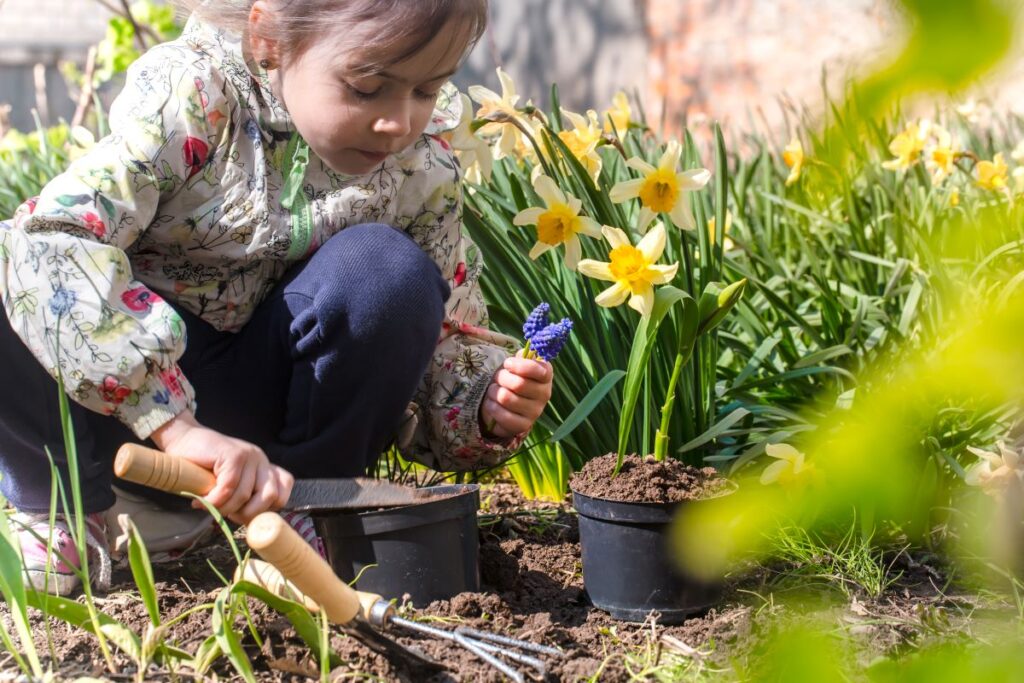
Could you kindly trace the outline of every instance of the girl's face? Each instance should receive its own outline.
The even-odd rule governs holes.
[[[364,64],[389,62],[388,56],[364,49],[344,49],[348,41],[344,35],[330,35],[318,40],[298,59],[290,60],[275,73],[277,93],[287,108],[297,129],[313,151],[335,172],[352,175],[366,174],[378,166],[389,156],[410,146],[422,135],[432,116],[439,90],[458,67],[468,42],[467,29],[453,20],[425,46],[410,57],[376,72],[367,73]],[[393,52],[401,55],[407,46],[396,45]]]

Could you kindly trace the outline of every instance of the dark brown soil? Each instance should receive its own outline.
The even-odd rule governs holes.
[[[583,588],[576,516],[567,506],[523,501],[514,486],[500,485],[483,490],[480,521],[482,590],[425,606],[403,606],[403,616],[449,630],[469,626],[561,648],[566,656],[550,660],[547,681],[626,681],[655,679],[674,680],[686,673],[719,672],[727,679],[748,679],[758,644],[784,624],[801,620],[802,614],[776,605],[772,595],[790,590],[778,582],[776,570],[756,570],[731,583],[722,605],[679,626],[662,627],[654,614],[647,624],[622,624],[590,606]],[[834,614],[834,622],[864,643],[863,664],[878,656],[908,650],[921,643],[935,618],[951,623],[978,607],[977,599],[951,598],[941,590],[944,579],[935,569],[909,559],[895,566],[904,573],[900,582],[879,599],[839,600],[826,588],[818,599]],[[336,628],[330,644],[343,663],[332,672],[331,680],[427,681],[437,683],[503,680],[501,676],[468,652],[447,641],[393,632],[404,643],[418,648],[450,667],[448,672],[428,678],[402,669]],[[319,665],[285,617],[250,599],[251,622],[262,643],[258,643],[241,617],[234,625],[259,681],[303,681],[319,679]],[[222,586],[216,572],[230,576],[236,565],[231,554],[223,544],[205,549],[183,561],[155,566],[164,620],[213,602]],[[123,681],[135,679],[136,664],[122,654],[115,654],[115,671],[108,670],[92,635],[53,620],[48,627],[34,614],[36,645],[61,679],[87,676]],[[98,607],[141,635],[149,619],[126,569],[115,573],[115,589],[100,598]],[[193,653],[212,632],[210,611],[204,608],[178,623],[167,636],[179,647]],[[175,673],[154,665],[146,672],[146,680],[192,680],[188,670]],[[205,676],[206,680],[241,680],[224,657]],[[0,673],[16,671],[10,657],[0,661]],[[0,605],[0,619],[10,631],[12,624],[5,606]]]
[[[614,474],[617,459],[615,454],[609,454],[590,461],[570,479],[572,489],[587,496],[609,500],[631,502],[671,503],[709,498],[724,493],[729,487],[728,481],[718,475],[715,469],[709,467],[698,469],[671,459],[659,463],[652,457],[627,456],[618,475]]]

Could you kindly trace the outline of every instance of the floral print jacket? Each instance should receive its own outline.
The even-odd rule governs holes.
[[[197,396],[177,365],[187,339],[183,323],[166,298],[222,330],[238,331],[288,268],[348,225],[382,221],[406,232],[437,264],[453,289],[435,356],[414,398],[419,410],[409,410],[416,429],[404,429],[403,454],[436,469],[463,470],[495,464],[507,457],[513,444],[492,443],[483,437],[478,423],[479,406],[495,371],[516,345],[513,339],[491,332],[478,282],[482,265],[479,251],[462,231],[460,173],[444,135],[458,124],[460,101],[455,88],[445,88],[428,131],[411,148],[393,156],[368,175],[356,177],[334,173],[308,149],[270,88],[267,72],[243,57],[240,39],[193,18],[180,39],[152,49],[131,67],[125,88],[110,109],[111,134],[17,211],[12,224],[0,230],[0,295],[14,330],[54,377],[59,367],[70,396],[88,408],[117,417],[143,439],[186,408],[195,409]]]

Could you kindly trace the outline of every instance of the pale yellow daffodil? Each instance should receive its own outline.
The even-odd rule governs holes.
[[[651,314],[655,300],[654,286],[670,283],[678,271],[679,264],[657,265],[664,251],[666,243],[666,232],[663,224],[659,222],[652,227],[636,246],[632,245],[626,233],[618,228],[605,226],[602,231],[605,238],[612,247],[608,262],[587,259],[580,262],[577,270],[585,276],[615,283],[596,297],[595,302],[602,307],[614,307],[620,305],[628,300],[629,306],[645,317]]]
[[[493,137],[500,136],[495,152],[496,158],[512,155],[522,143],[522,133],[510,120],[522,121],[523,117],[517,107],[520,98],[517,93],[515,81],[499,67],[497,73],[502,89],[501,95],[483,86],[478,85],[470,86],[468,90],[470,98],[481,105],[475,118],[504,117],[506,121],[491,122],[483,126],[478,132],[485,137]]]
[[[641,178],[620,182],[611,189],[610,197],[614,203],[621,203],[639,197],[642,206],[638,222],[639,231],[643,233],[659,213],[667,213],[677,227],[687,231],[697,228],[690,206],[688,193],[703,188],[711,178],[711,173],[707,169],[701,168],[678,172],[682,149],[678,141],[669,142],[656,168],[639,157],[631,157],[626,164],[641,174]]]
[[[786,487],[800,487],[812,482],[817,478],[818,474],[817,470],[813,463],[807,463],[804,454],[789,444],[781,443],[766,445],[766,454],[777,460],[767,466],[761,475],[760,482],[765,485],[777,483]]]
[[[895,158],[885,162],[881,165],[886,169],[901,172],[906,171],[920,159],[925,147],[930,126],[928,120],[917,123],[912,123],[903,131],[896,135],[889,145],[889,150]]]
[[[624,92],[618,92],[613,99],[611,108],[605,112],[604,123],[604,132],[611,134],[617,133],[620,137],[625,135],[628,130],[632,117],[632,111],[628,97]]]
[[[938,186],[956,170],[955,161],[960,153],[959,142],[953,138],[949,131],[940,126],[933,126],[934,140],[932,144],[928,146],[925,156],[925,165],[931,178],[933,185]]]
[[[1014,181],[1014,189],[1017,194],[1024,193],[1024,166],[1019,166],[1011,173]]]
[[[785,183],[787,188],[798,182],[801,176],[805,160],[805,153],[801,142],[799,138],[794,136],[783,152],[783,158],[784,162],[790,169],[790,173]]]
[[[564,110],[563,115],[572,124],[572,128],[564,130],[558,133],[558,138],[562,141],[591,177],[596,187],[603,165],[603,161],[596,149],[603,139],[603,133],[599,123],[597,113],[591,109],[586,116]]]
[[[1019,163],[1024,162],[1024,140],[1020,141],[1011,153],[1011,158],[1015,161]]]
[[[1003,442],[997,442],[999,453],[984,450],[968,446],[969,451],[979,458],[979,462],[970,468],[966,474],[965,481],[968,485],[981,487],[987,495],[1000,496],[1015,479],[1018,483],[1024,479],[1024,460],[1019,453],[1006,446]]]
[[[984,160],[977,163],[977,185],[982,188],[993,191],[1000,191],[1007,187],[1009,170],[1002,153],[997,153],[992,161]]]
[[[733,217],[730,210],[726,214],[725,227],[723,231],[723,251],[727,252],[735,249],[735,245],[733,241],[728,235],[731,230]],[[716,244],[717,234],[717,225],[716,218],[712,217],[708,222],[709,238],[712,245]]]
[[[984,123],[989,117],[991,110],[987,103],[979,101],[975,98],[971,97],[964,103],[956,107],[956,111],[972,125],[976,125],[980,123]]]
[[[565,245],[564,264],[571,270],[575,270],[580,262],[582,252],[579,236],[581,234],[597,239],[601,237],[601,226],[591,218],[579,215],[583,204],[578,198],[564,194],[551,177],[541,174],[534,181],[534,188],[545,204],[544,208],[536,207],[523,210],[513,219],[516,226],[536,225],[539,239],[529,253],[530,258],[535,259],[560,245]]]
[[[493,168],[493,159],[490,146],[487,141],[473,132],[472,125],[474,119],[471,100],[467,95],[462,94],[462,111],[459,125],[451,134],[450,141],[452,148],[456,151],[463,170],[463,176],[465,180],[478,185],[490,180]]]

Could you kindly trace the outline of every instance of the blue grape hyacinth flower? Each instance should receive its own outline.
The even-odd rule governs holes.
[[[548,362],[554,360],[566,343],[573,328],[573,322],[567,317],[556,323],[549,323],[550,304],[541,303],[529,315],[523,326],[524,337],[527,343],[525,357],[530,358],[539,358]]]
[[[549,324],[550,305],[546,303],[540,303],[530,314],[527,318],[523,326],[523,335],[525,340],[529,341],[539,332]]]

